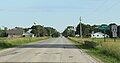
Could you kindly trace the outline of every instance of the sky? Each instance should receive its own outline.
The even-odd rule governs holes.
[[[35,21],[38,24],[46,26],[54,27],[55,28],[59,31],[61,32],[68,26],[77,26],[77,25],[79,22],[79,18],[81,15],[82,19],[82,23],[94,25],[95,24],[99,25],[102,24],[106,24],[115,23],[119,25],[120,25],[120,0],[0,0],[0,27],[4,27],[4,26],[9,28],[20,27],[31,27]]]

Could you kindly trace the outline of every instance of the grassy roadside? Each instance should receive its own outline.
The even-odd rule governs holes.
[[[33,38],[29,37],[30,38],[0,38],[0,50],[3,49],[13,47],[18,46],[29,43],[38,41],[42,40],[49,39],[49,37],[37,37]]]
[[[69,37],[68,39],[72,41],[74,44],[78,45],[80,45],[76,47],[78,47],[89,54],[90,55],[95,58],[98,58],[103,61],[99,63],[105,62],[103,63],[120,63],[120,60],[118,58],[120,57],[117,55],[120,55],[119,52],[119,48],[114,49],[114,48],[119,46],[119,44],[116,45],[116,43],[110,42],[113,40],[109,39],[108,38],[108,42],[103,43],[102,40],[103,39],[94,39],[94,40],[94,42],[95,40],[98,45],[94,47],[89,47],[85,45],[80,41],[83,40],[93,40],[93,39],[87,38],[79,39],[81,38],[75,38]],[[110,44],[112,45],[109,45]]]

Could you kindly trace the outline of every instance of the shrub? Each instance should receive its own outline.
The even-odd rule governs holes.
[[[96,48],[94,47],[98,44],[94,43],[96,42],[90,41],[86,40],[88,41],[84,41],[84,45],[91,48]]]

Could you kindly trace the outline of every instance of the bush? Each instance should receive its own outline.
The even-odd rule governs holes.
[[[84,41],[84,45],[91,48],[95,48],[95,47],[97,44],[95,42],[91,41]]]

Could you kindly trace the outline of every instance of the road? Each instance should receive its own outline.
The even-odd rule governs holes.
[[[15,62],[20,63],[25,62],[36,63],[34,62],[39,63],[37,62],[42,63],[98,63],[98,62],[87,54],[83,52],[83,51],[79,49],[74,45],[67,39],[63,37],[64,38],[54,38],[50,39],[37,42],[32,43],[25,45],[12,48],[7,49],[0,51],[0,63],[8,62],[11,63],[9,62],[13,63]]]

